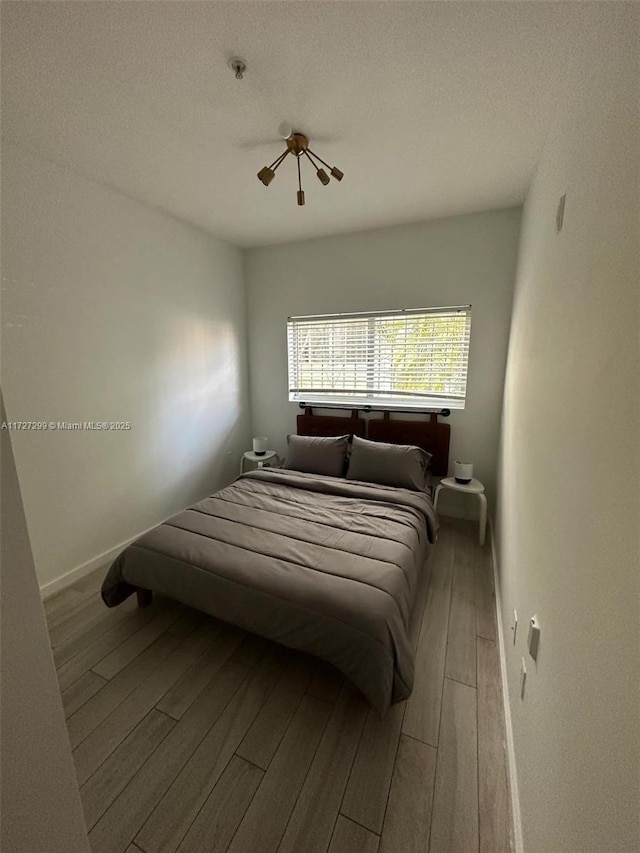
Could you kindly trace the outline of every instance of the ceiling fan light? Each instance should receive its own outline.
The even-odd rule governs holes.
[[[259,179],[265,186],[269,186],[269,185],[275,176],[275,171],[265,166],[256,174]]]
[[[330,176],[339,181],[343,180],[344,174],[338,167],[330,165],[314,152],[309,149],[309,141],[306,135],[298,131],[293,131],[286,122],[282,122],[279,128],[279,132],[286,142],[285,149],[271,164],[262,168],[256,175],[262,184],[268,187],[274,179],[276,171],[287,156],[293,154],[296,160],[298,182],[297,201],[298,206],[305,206],[305,194],[302,187],[300,159],[304,156],[310,161],[318,179],[324,187],[330,184]]]

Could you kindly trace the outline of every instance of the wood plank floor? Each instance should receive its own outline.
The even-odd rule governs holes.
[[[380,719],[354,687],[329,665],[256,637],[157,595],[149,609],[137,610],[132,599],[112,611],[100,605],[101,570],[44,602],[90,841],[93,853],[384,853],[507,853],[512,850],[495,608],[490,545],[477,545],[477,524],[443,517],[440,538],[425,568],[419,607],[411,623],[416,649],[416,674],[413,695]]]

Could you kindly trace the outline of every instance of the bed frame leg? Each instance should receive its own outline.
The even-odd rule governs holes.
[[[149,606],[152,602],[152,596],[153,594],[151,590],[141,588],[137,588],[136,591],[137,599],[137,603],[139,608],[143,608]]]

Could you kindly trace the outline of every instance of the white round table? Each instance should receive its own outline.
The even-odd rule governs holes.
[[[240,474],[244,474],[245,461],[249,461],[253,463],[257,464],[258,468],[262,468],[267,460],[271,460],[275,457],[277,457],[277,452],[273,450],[268,450],[260,456],[252,451],[243,452],[240,462]]]
[[[438,499],[442,489],[449,489],[460,492],[474,495],[480,500],[479,541],[480,545],[484,544],[485,539],[487,508],[487,503],[484,485],[478,479],[473,479],[468,483],[459,483],[452,477],[448,477],[441,480],[436,489],[434,499],[434,507],[437,508]]]

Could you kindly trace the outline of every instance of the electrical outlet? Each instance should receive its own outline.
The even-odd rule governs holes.
[[[514,608],[513,615],[513,619],[511,627],[513,634],[513,643],[515,646],[516,641],[518,622],[518,617],[517,612]]]
[[[526,666],[524,657],[521,658],[520,679],[520,693],[521,699],[524,699],[527,674]]]

